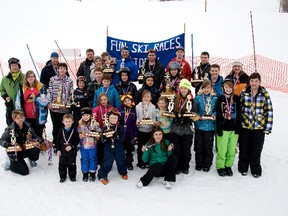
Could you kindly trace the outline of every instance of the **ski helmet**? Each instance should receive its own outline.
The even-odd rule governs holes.
[[[16,58],[13,57],[9,59],[8,62],[9,67],[11,70],[11,65],[14,64],[18,64],[19,69],[21,69],[20,60]]]

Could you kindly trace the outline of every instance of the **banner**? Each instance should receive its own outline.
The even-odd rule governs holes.
[[[173,37],[162,41],[145,43],[146,42],[137,42],[120,39],[107,36],[107,46],[106,50],[112,57],[116,57],[117,59],[121,59],[121,48],[126,45],[129,49],[130,57],[134,59],[136,64],[139,68],[147,59],[147,53],[149,49],[155,49],[156,53],[158,59],[163,66],[166,67],[169,61],[176,56],[175,53],[177,47],[181,46],[185,48],[185,33],[178,35]]]

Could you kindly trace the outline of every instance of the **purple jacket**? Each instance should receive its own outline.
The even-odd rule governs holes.
[[[126,120],[126,124],[125,122],[125,111],[124,106],[122,103],[118,108],[118,109],[121,114],[121,118],[120,125],[122,125],[124,127],[125,133],[125,138],[128,139],[133,139],[133,138],[138,136],[138,129],[136,125],[136,121],[137,117],[136,115],[136,111],[135,107],[131,108],[128,118]],[[126,128],[125,126],[126,125]]]

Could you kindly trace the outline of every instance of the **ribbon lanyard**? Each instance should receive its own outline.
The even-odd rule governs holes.
[[[184,103],[180,105],[179,103],[179,112],[180,114],[182,110],[187,101],[187,95],[186,98],[184,102],[182,102]]]
[[[67,139],[66,139],[64,131],[66,129],[62,130],[63,140],[64,138],[65,143],[64,144],[68,146],[69,144],[69,142],[73,134],[74,130],[73,128],[71,132],[71,133],[67,141]]]
[[[227,109],[227,113],[230,117],[231,116],[232,110],[231,98],[230,97],[230,102],[229,104],[228,97],[225,95],[226,102],[227,106],[226,104]]]
[[[124,127],[125,131],[127,126],[126,125],[126,123],[129,117],[131,110],[132,109],[127,109],[125,106],[124,111],[125,109],[124,122]]]
[[[121,88],[122,92],[125,94],[127,94],[129,91],[130,85],[130,81],[129,84],[125,93],[124,88],[123,90],[122,85]]]
[[[102,93],[105,92],[107,95],[110,87],[110,84],[106,91],[104,91],[104,89],[105,87],[103,85],[102,92]]]
[[[108,110],[108,107],[107,109],[108,105],[107,107],[104,107],[104,112],[105,112],[103,115],[102,110],[102,105],[100,105],[100,113],[102,121],[103,119],[104,114],[106,114]]]

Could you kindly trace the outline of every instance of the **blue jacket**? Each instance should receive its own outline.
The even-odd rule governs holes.
[[[209,114],[215,116],[216,118],[216,109],[217,97],[214,95],[208,94],[210,95],[206,95],[202,93],[200,94],[199,94],[195,97],[195,101],[196,111],[201,117],[205,115],[206,113],[205,109],[205,105],[206,103],[207,105],[207,98],[210,97],[211,97],[211,103],[210,101],[211,106],[211,110]],[[195,122],[195,129],[206,131],[214,131],[215,129],[216,124],[215,120],[200,120]],[[204,99],[204,100],[203,102],[203,97]],[[204,104],[204,101],[206,102]]]
[[[93,105],[93,107],[96,107],[97,103],[97,100],[99,96],[102,92],[106,92],[107,91],[107,94],[109,99],[110,105],[112,105],[114,107],[119,107],[121,103],[120,100],[118,93],[116,89],[113,84],[110,84],[108,91],[107,90],[108,89],[102,86],[97,90],[94,96]]]
[[[221,76],[220,75],[215,83],[212,82],[211,78],[209,78],[213,85],[213,88],[217,97],[220,97],[223,93],[222,87],[223,77]]]
[[[124,60],[124,67],[128,67],[130,70],[131,75],[130,76],[130,80],[133,81],[137,81],[138,75],[138,68],[134,61],[135,60],[130,57],[129,57]],[[117,72],[120,68],[120,66],[122,62],[122,58],[120,59],[118,59],[117,64],[114,71],[112,84],[115,85],[119,83],[120,81],[119,77],[117,73]]]

